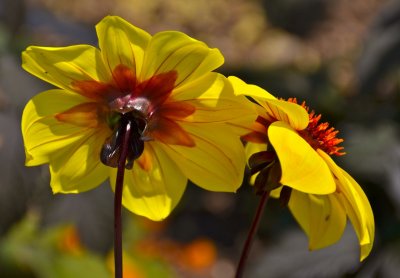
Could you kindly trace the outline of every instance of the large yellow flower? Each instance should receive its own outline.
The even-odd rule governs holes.
[[[249,163],[253,173],[257,172],[258,176],[252,181],[259,187],[274,189],[271,194],[286,201],[292,213],[309,238],[309,246],[311,250],[325,247],[338,241],[342,235],[348,217],[353,225],[359,240],[361,248],[361,260],[367,257],[371,250],[374,238],[374,218],[368,199],[356,181],[333,161],[330,155],[343,155],[342,148],[337,145],[344,140],[336,138],[337,131],[326,123],[319,123],[320,117],[301,106],[297,104],[295,100],[286,101],[277,99],[262,89],[254,85],[249,85],[234,76],[229,78],[237,92],[252,97],[256,102],[255,106],[258,111],[258,118],[249,131],[243,138],[249,142],[246,148]]]
[[[205,44],[179,32],[167,31],[151,35],[118,17],[108,16],[96,26],[100,49],[87,45],[78,45],[66,47],[28,47],[22,54],[23,68],[32,74],[58,87],[35,96],[25,107],[22,120],[22,129],[26,154],[26,165],[31,166],[49,163],[53,193],[78,193],[92,189],[109,177],[115,188],[116,167],[120,151],[120,121],[127,120],[134,122],[134,139],[130,144],[130,152],[126,166],[122,205],[135,213],[156,220],[164,219],[177,204],[183,193],[188,179],[207,190],[235,192],[242,182],[245,157],[238,131],[225,123],[253,121],[251,114],[242,109],[243,96],[235,97],[232,86],[225,77],[212,71],[223,63],[223,57],[217,49],[210,49]]]

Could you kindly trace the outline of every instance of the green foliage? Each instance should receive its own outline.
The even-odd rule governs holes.
[[[43,230],[38,227],[38,216],[34,213],[30,213],[21,222],[16,224],[0,242],[0,268],[4,277],[31,277],[52,278],[57,277],[61,278],[78,277],[96,277],[100,278],[111,277],[102,258],[88,251],[84,250],[80,253],[61,249],[59,243],[69,226],[64,225]]]
[[[88,250],[80,244],[74,225],[65,224],[42,229],[39,224],[39,215],[34,212],[29,212],[26,217],[12,227],[6,235],[0,240],[0,261],[1,277],[36,278],[73,278],[78,277],[109,278],[113,276],[110,267],[113,263],[112,251],[107,258],[102,257],[95,253]],[[127,269],[133,269],[145,277],[175,277],[174,273],[171,268],[159,258],[152,257],[141,254],[139,249],[133,248],[145,235],[143,228],[135,221],[131,221],[126,224],[128,234],[133,235],[127,238],[125,243],[126,249],[126,263]],[[127,270],[127,278],[137,276],[130,276],[131,271]]]

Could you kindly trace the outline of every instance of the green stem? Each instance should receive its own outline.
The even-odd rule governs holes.
[[[122,199],[123,185],[125,169],[126,161],[128,154],[128,150],[129,142],[131,134],[131,122],[127,121],[125,124],[125,128],[122,141],[122,146],[121,154],[119,158],[118,163],[116,182],[115,190],[114,205],[114,251],[115,273],[115,278],[123,278],[123,266],[122,243]]]
[[[257,210],[249,231],[244,247],[242,251],[239,263],[237,269],[236,273],[235,278],[241,278],[243,275],[245,267],[254,239],[256,233],[266,204],[270,194],[270,191],[264,191],[261,197]]]

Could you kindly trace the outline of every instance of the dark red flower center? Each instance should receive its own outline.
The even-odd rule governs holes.
[[[175,82],[177,79],[177,71],[171,71],[155,75],[144,81],[139,81],[131,69],[123,65],[119,65],[112,71],[112,80],[106,83],[93,80],[75,81],[72,85],[81,95],[98,102],[103,102],[108,106],[110,110],[123,114],[133,111],[140,114],[144,117],[150,117],[154,111],[169,99],[170,95],[174,88]]]
[[[108,82],[102,82],[94,80],[87,80],[75,81],[71,84],[75,91],[91,101],[74,107],[56,115],[56,119],[69,123],[93,127],[105,123],[113,132],[104,144],[100,155],[103,163],[109,166],[115,167],[118,160],[121,141],[121,131],[127,123],[134,128],[132,143],[130,147],[131,152],[128,156],[128,163],[127,167],[131,167],[131,162],[142,154],[144,147],[144,141],[151,140],[157,140],[167,144],[174,144],[192,147],[196,144],[190,135],[176,122],[189,116],[195,112],[195,107],[185,101],[175,101],[171,95],[178,77],[176,71],[171,71],[154,75],[149,79],[142,81],[138,80],[134,71],[123,65],[119,65],[112,71],[112,79]]]

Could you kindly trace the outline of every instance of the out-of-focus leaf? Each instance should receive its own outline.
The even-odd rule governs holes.
[[[74,246],[67,248],[62,248],[61,242],[71,240],[66,233],[69,226],[59,226],[43,230],[39,229],[38,224],[38,216],[34,213],[30,213],[26,218],[12,228],[9,232],[0,242],[0,264],[1,274],[5,277],[20,277],[61,278],[84,277],[109,278],[110,274],[106,267],[105,261],[96,255],[82,248],[80,252],[74,252]]]
[[[41,267],[37,267],[38,277],[42,278],[55,278],[53,277],[62,278],[84,277],[103,278],[110,278],[110,274],[107,270],[103,261],[98,258],[94,256],[89,255],[85,255],[77,257],[69,255],[62,255],[55,258],[50,258],[46,262],[42,262]]]
[[[176,277],[176,274],[168,264],[162,261],[158,260],[154,258],[147,258],[141,254],[136,252],[132,252],[132,250],[126,250],[128,251],[123,253],[123,276],[126,278],[136,278],[155,277],[172,278]],[[110,268],[114,274],[114,258],[111,252],[107,259],[107,263]]]

